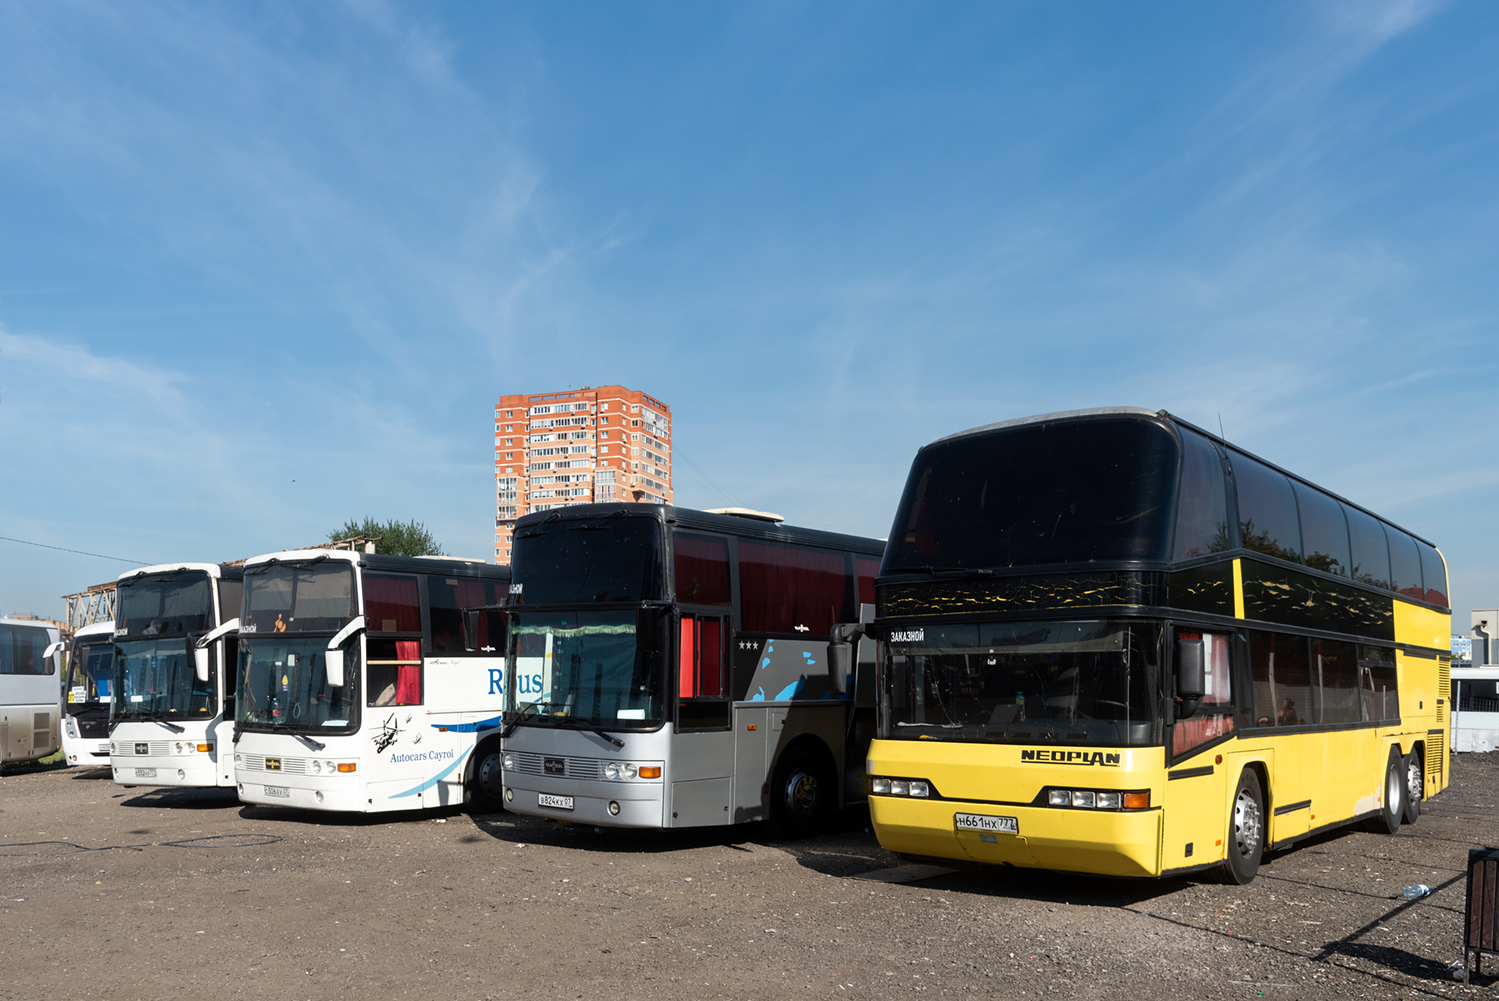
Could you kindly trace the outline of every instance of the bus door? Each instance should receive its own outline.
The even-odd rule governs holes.
[[[680,616],[677,667],[678,698],[676,734],[673,739],[669,813],[672,826],[729,824],[734,821],[731,799],[736,765],[728,666],[729,618],[720,610],[709,612],[683,611]]]
[[[1168,764],[1164,788],[1161,869],[1165,871],[1213,863],[1223,857],[1229,810],[1228,774],[1233,763],[1223,755],[1225,739],[1234,733],[1235,721],[1229,634],[1208,632],[1183,626],[1176,631],[1174,649],[1179,659],[1185,646],[1201,644],[1204,666],[1204,695],[1190,716],[1174,720],[1167,741]],[[1180,714],[1184,709],[1180,699],[1171,700]]]

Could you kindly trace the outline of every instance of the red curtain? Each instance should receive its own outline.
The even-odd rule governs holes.
[[[400,663],[397,670],[397,685],[395,704],[402,705],[416,705],[422,703],[421,681],[420,640],[396,640],[396,658],[401,661],[411,661],[415,663]]]

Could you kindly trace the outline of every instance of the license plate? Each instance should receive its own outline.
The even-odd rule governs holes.
[[[289,798],[289,787],[281,787],[268,785],[263,787],[265,794],[270,797],[283,798]]]
[[[957,813],[955,817],[955,827],[960,830],[972,830],[984,832],[995,832],[1013,834],[1018,834],[1018,819],[1014,817]]]
[[[155,778],[157,775],[157,769],[153,767],[151,768],[135,768],[136,778]]]
[[[574,810],[574,797],[566,796],[538,793],[538,806],[569,810]]]

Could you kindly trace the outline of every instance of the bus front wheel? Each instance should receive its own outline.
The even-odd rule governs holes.
[[[503,809],[503,770],[501,750],[498,742],[492,742],[478,748],[472,776],[469,801],[472,808],[484,811],[498,811]]]
[[[802,838],[814,833],[830,812],[834,790],[829,770],[819,757],[803,746],[787,751],[777,764],[770,786],[770,825],[775,835],[786,838]]]
[[[1240,776],[1230,808],[1229,835],[1225,861],[1221,873],[1227,883],[1242,885],[1250,883],[1257,873],[1264,850],[1266,830],[1264,804],[1264,795],[1258,775],[1253,769],[1246,768]]]
[[[1406,807],[1406,782],[1405,759],[1399,752],[1398,746],[1391,746],[1383,783],[1382,805],[1378,813],[1367,822],[1368,829],[1375,833],[1394,835],[1401,825]]]

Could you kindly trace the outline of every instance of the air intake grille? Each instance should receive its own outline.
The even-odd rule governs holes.
[[[594,758],[561,756],[545,754],[537,752],[514,752],[516,761],[515,770],[524,774],[539,775],[549,774],[556,775],[555,771],[548,772],[546,766],[547,762],[562,762],[565,770],[561,777],[589,780],[599,780],[602,775],[602,760]]]

